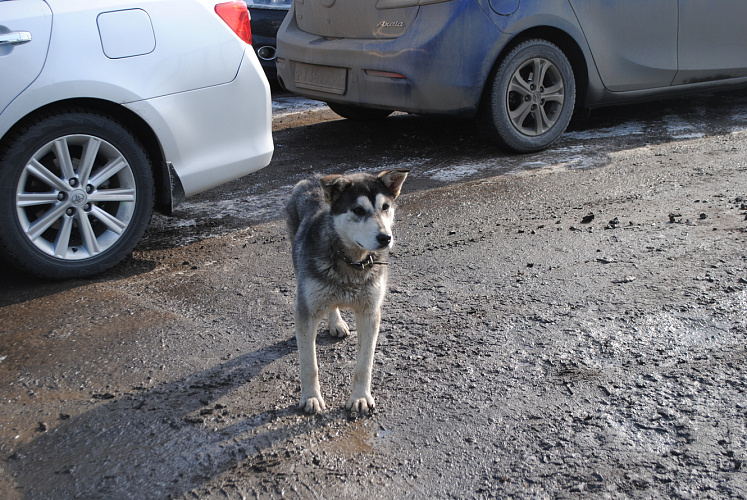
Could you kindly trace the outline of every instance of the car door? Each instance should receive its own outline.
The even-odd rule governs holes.
[[[569,0],[575,12],[591,50],[595,64],[605,87],[611,91],[626,91],[669,86],[677,73],[678,0]],[[695,3],[701,0],[690,0]]]
[[[2,80],[0,87],[0,113],[27,87],[33,82],[43,68],[50,40],[52,21],[52,12],[43,0],[0,0],[0,73]]]
[[[679,0],[680,25],[679,32],[679,71],[673,84],[683,84],[742,77],[747,77],[747,30],[744,25],[747,20],[747,0]]]

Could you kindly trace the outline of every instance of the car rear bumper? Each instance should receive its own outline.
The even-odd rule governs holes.
[[[509,37],[494,25],[475,1],[441,3],[422,7],[412,26],[399,38],[387,40],[361,39],[326,39],[301,31],[296,22],[293,8],[278,32],[278,58],[276,62],[280,84],[288,90],[307,97],[324,101],[417,113],[469,115],[475,113],[494,58],[490,54]],[[315,86],[299,80],[300,68],[317,70],[323,80],[325,73],[339,73],[340,67],[344,72],[344,86],[334,83],[334,88],[308,88]],[[384,75],[388,73],[403,75],[396,78]]]
[[[183,187],[186,197],[198,193],[243,176],[267,166],[273,155],[271,99],[269,85],[251,48],[247,46],[246,52],[235,79],[228,83],[131,103],[124,105],[142,117],[150,124],[157,136],[163,151],[165,161],[171,164]]]

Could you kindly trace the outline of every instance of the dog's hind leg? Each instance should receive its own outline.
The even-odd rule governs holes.
[[[371,392],[371,383],[374,355],[379,330],[381,314],[377,308],[375,311],[366,311],[356,312],[356,323],[358,334],[358,351],[351,396],[346,405],[349,411],[361,414],[373,412],[375,405]]]
[[[329,332],[331,336],[339,338],[343,338],[348,336],[350,332],[349,328],[346,322],[341,318],[340,312],[338,308],[333,308],[335,309],[330,310],[328,319],[329,323]]]
[[[300,361],[301,395],[300,402],[298,407],[311,414],[317,413],[325,409],[325,404],[321,394],[318,372],[318,366],[316,352],[316,338],[319,319],[296,314],[296,337]]]

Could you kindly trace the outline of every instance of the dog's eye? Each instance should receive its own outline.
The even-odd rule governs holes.
[[[389,204],[385,203],[382,206],[382,211],[386,212],[387,211],[389,210],[390,206]]]
[[[360,217],[364,216],[366,212],[364,208],[359,206],[357,206],[352,210],[353,214]]]

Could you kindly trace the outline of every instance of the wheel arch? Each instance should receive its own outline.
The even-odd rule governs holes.
[[[155,209],[161,213],[170,214],[177,202],[181,200],[178,193],[174,193],[172,175],[166,161],[162,148],[156,134],[148,123],[134,112],[122,106],[107,100],[91,98],[72,98],[51,103],[36,109],[22,118],[12,126],[0,141],[0,151],[8,147],[9,143],[19,130],[39,117],[48,114],[64,110],[86,111],[102,114],[116,121],[127,128],[137,139],[145,149],[150,160],[156,192],[156,202]]]
[[[525,41],[532,39],[540,39],[555,44],[566,55],[572,68],[576,82],[576,99],[575,106],[577,110],[584,106],[588,94],[589,84],[589,68],[585,54],[575,39],[564,30],[551,26],[537,26],[522,31],[512,38],[502,49],[494,61],[483,89],[480,105],[481,106],[487,92],[489,82],[506,56],[517,46]]]

